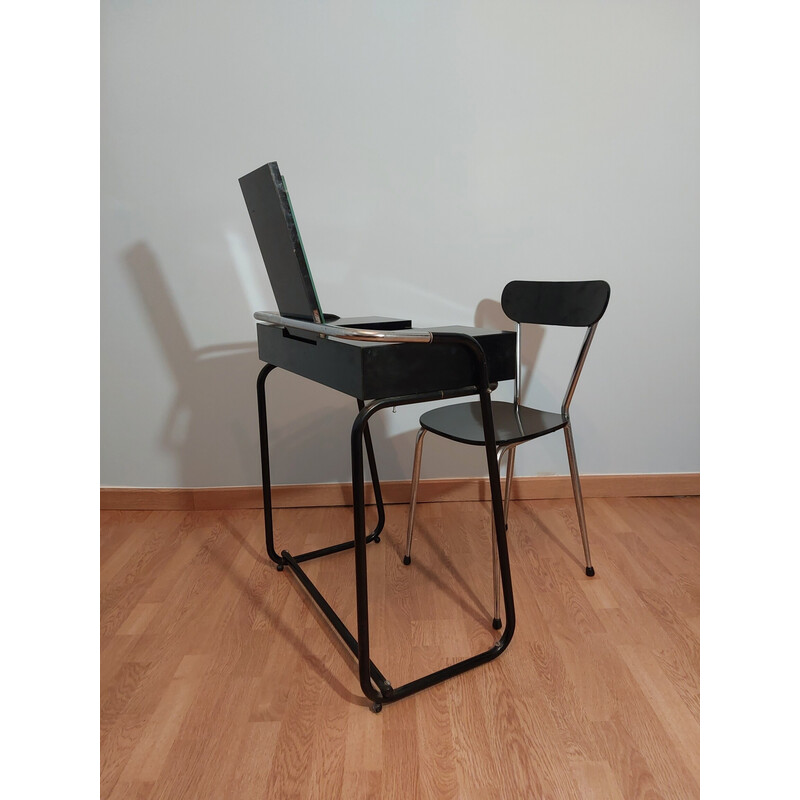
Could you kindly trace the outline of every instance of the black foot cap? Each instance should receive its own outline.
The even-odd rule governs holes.
[[[380,536],[378,535],[376,535],[373,540],[375,544],[376,543],[380,543]]]
[[[377,702],[373,702],[371,706],[371,711],[376,714],[381,712],[382,708],[382,704],[381,704]]]
[[[587,576],[589,577],[593,577],[595,575],[595,571],[593,567],[589,566],[591,567],[587,567],[585,571]]]
[[[403,559],[403,563],[404,565],[408,565],[411,563],[411,559],[410,556],[404,556]]]
[[[278,564],[276,568],[279,572],[284,570],[284,565],[282,564]]]
[[[499,618],[495,618],[492,623],[492,627],[496,630],[500,630],[502,627],[502,622]]]

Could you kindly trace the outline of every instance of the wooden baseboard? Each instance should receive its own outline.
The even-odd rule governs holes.
[[[143,510],[206,510],[263,508],[262,495],[260,486],[208,488],[122,488],[104,487],[100,489],[100,510],[138,509]],[[580,479],[584,497],[700,495],[700,473],[674,473],[670,474],[586,475]],[[349,484],[275,485],[272,490],[273,507],[278,508],[351,505],[353,493]],[[421,480],[418,492],[418,502],[473,501],[489,501],[489,490],[487,478]],[[546,499],[572,497],[571,483],[568,476],[514,478],[511,499]],[[409,503],[410,481],[387,481],[382,483],[384,502],[388,504]],[[374,502],[372,487],[367,485],[367,502]]]

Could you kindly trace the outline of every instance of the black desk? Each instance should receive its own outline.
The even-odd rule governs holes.
[[[255,318],[271,323],[257,325],[259,357],[265,362],[257,381],[266,546],[268,554],[280,572],[288,565],[358,659],[361,689],[377,713],[384,703],[393,702],[500,656],[514,634],[515,616],[490,399],[491,385],[514,377],[516,336],[514,332],[452,327],[430,329],[427,341],[402,341],[404,330],[412,334],[410,321],[375,318],[340,320],[334,328],[288,320],[275,314],[258,313]],[[477,394],[480,398],[486,439],[486,451],[505,610],[505,626],[499,639],[489,650],[394,688],[369,658],[366,545],[378,541],[386,519],[368,422],[373,413],[388,407]],[[298,555],[276,549],[273,532],[265,383],[269,372],[278,367],[355,397],[359,408],[351,432],[354,540]],[[357,636],[353,636],[300,566],[303,561],[354,548],[357,606]],[[365,530],[363,451],[366,450],[377,505],[378,523],[372,533]],[[393,336],[379,331],[395,331],[400,341],[378,341],[344,337]]]

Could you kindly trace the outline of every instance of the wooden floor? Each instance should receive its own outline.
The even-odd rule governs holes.
[[[699,498],[588,499],[585,504],[597,577],[584,577],[574,506],[567,500],[513,501],[508,530],[517,614],[517,634],[499,659],[373,714],[359,691],[355,663],[288,569],[279,574],[265,557],[261,511],[111,511],[102,513],[101,580],[101,795],[103,799],[357,798],[515,798],[696,798],[699,788]],[[476,503],[428,503],[420,506],[412,565],[401,565],[407,508],[390,505],[382,542],[368,546],[373,660],[394,685],[488,647],[496,636],[492,628],[489,506]],[[280,509],[275,515],[278,544],[299,551],[350,537],[351,514],[347,508]],[[356,630],[351,550],[308,564],[308,571],[352,630]]]

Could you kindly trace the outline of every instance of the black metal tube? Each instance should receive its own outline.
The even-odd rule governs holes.
[[[257,379],[257,398],[259,422],[261,468],[266,550],[271,560],[280,566],[284,563],[282,558],[275,552],[272,513],[269,455],[268,430],[266,407],[265,386],[266,378],[276,365],[266,364],[261,370]]]
[[[368,540],[378,537],[385,525],[385,512],[380,483],[370,430],[367,424],[364,429],[364,437],[370,474],[373,487],[378,515],[378,520],[376,526]],[[363,400],[359,399],[357,401],[359,411],[363,410],[364,404]]]
[[[391,406],[408,404],[426,399],[441,399],[442,393],[438,392],[431,395],[418,395],[404,396],[374,401],[368,406],[362,407],[353,424],[351,434],[351,456],[353,503],[353,519],[356,585],[357,631],[360,685],[365,696],[375,702],[385,702],[389,698],[384,694],[376,693],[370,682],[370,646],[365,524],[364,479],[363,470],[363,441],[369,418],[379,410]]]
[[[424,676],[397,687],[394,687],[391,694],[383,698],[382,702],[386,703],[400,700],[410,695],[423,690],[497,658],[508,644],[501,646],[499,642],[488,650],[465,659],[447,667],[437,670]]]
[[[351,458],[353,501],[353,523],[356,585],[357,627],[357,648],[359,667],[359,679],[362,691],[366,697],[375,702],[380,702],[383,698],[381,692],[376,692],[370,681],[369,632],[369,618],[367,576],[363,462],[363,446],[362,439],[365,425],[371,408],[361,409],[354,422],[351,434]]]
[[[287,551],[283,551],[282,555],[286,562],[320,609],[332,625],[343,641],[358,659],[359,653],[358,643],[315,585],[298,564],[297,560]],[[390,684],[376,666],[370,660],[369,665],[369,671],[373,680],[386,691],[391,691]]]
[[[281,568],[287,562],[277,553],[274,542],[274,531],[272,513],[268,429],[266,406],[266,379],[276,365],[266,364],[261,370],[257,379],[257,400],[259,420],[260,450],[266,550],[271,560]],[[367,442],[367,448],[371,473],[378,503],[379,520],[375,530],[367,538],[367,542],[373,541],[380,533],[385,523],[385,515],[377,470],[370,436]],[[348,541],[294,556],[296,561],[301,562],[349,549],[354,546],[353,541]],[[358,400],[359,410],[364,407],[363,401]]]
[[[433,345],[439,342],[457,344],[469,348],[475,360],[476,370],[475,379],[481,407],[485,447],[492,502],[492,510],[497,538],[498,554],[503,591],[506,620],[502,636],[498,643],[501,652],[506,648],[512,637],[515,629],[515,614],[502,499],[499,468],[496,456],[496,444],[488,375],[488,366],[485,354],[478,341],[468,334],[435,332],[433,340]]]
[[[355,546],[352,540],[351,540],[304,553],[292,556],[298,562],[303,562],[326,556],[335,553],[351,549]],[[367,539],[368,542],[374,538],[372,534]]]

